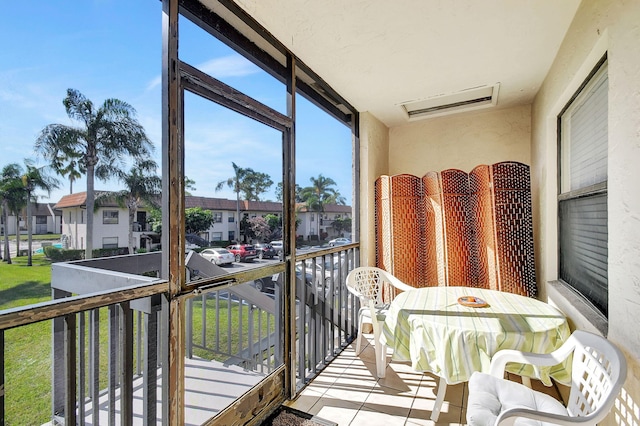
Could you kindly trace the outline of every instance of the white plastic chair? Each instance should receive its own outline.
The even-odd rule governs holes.
[[[348,274],[346,282],[348,291],[359,298],[361,306],[358,313],[358,334],[356,338],[356,355],[359,355],[361,351],[362,327],[364,323],[368,323],[372,324],[374,335],[374,344],[377,375],[380,378],[385,377],[386,363],[386,346],[380,343],[380,336],[388,305],[385,305],[383,299],[382,300],[384,284],[387,283],[400,290],[405,291],[414,289],[386,271],[376,267],[357,267]]]
[[[467,407],[467,423],[474,426],[559,424],[560,425],[594,425],[602,420],[610,411],[624,383],[627,374],[626,361],[620,350],[605,338],[583,331],[575,331],[560,348],[549,354],[537,354],[508,350],[498,351],[492,359],[489,374],[474,372],[469,381],[469,397]],[[541,366],[554,366],[566,359],[573,354],[571,375],[572,380],[568,402],[566,407],[553,397],[533,390],[518,383],[503,379],[505,367],[508,362],[526,363]]]

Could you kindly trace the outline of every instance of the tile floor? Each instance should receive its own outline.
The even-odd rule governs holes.
[[[337,423],[341,426],[365,426],[428,425],[440,424],[455,425],[462,425],[466,423],[467,384],[449,385],[437,424],[430,420],[437,390],[438,377],[427,373],[420,373],[413,371],[408,363],[391,362],[387,368],[385,379],[377,379],[375,373],[374,347],[369,343],[359,356],[355,356],[355,344],[352,344],[306,387],[296,399],[286,403],[286,405]],[[556,388],[547,388],[539,386],[557,397]],[[537,383],[533,381],[534,388],[540,390]]]

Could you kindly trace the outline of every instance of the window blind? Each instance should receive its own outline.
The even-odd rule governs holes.
[[[559,206],[560,236],[560,278],[569,284],[582,294],[602,312],[607,316],[608,310],[607,271],[608,256],[607,199],[606,193],[595,196],[591,196],[561,201]]]
[[[560,117],[560,177],[561,187],[558,205],[559,217],[559,278],[567,283],[586,298],[597,309],[608,317],[608,220],[606,182],[608,178],[607,169],[608,143],[608,82],[606,60],[567,107]]]
[[[596,85],[589,90],[584,99],[576,108],[569,111],[570,127],[569,138],[570,190],[572,191],[590,186],[607,180],[607,166],[608,108],[607,95],[608,79],[605,75],[598,80]]]

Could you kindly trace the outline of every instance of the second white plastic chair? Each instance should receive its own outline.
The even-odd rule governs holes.
[[[593,426],[605,418],[613,406],[626,378],[626,359],[619,349],[605,338],[584,331],[576,330],[560,348],[549,354],[538,354],[507,350],[498,351],[491,360],[489,374],[476,372],[471,376],[468,387],[469,393],[467,408],[467,423],[472,426],[498,426],[553,424],[569,426]],[[572,356],[571,368],[572,384],[566,407],[551,396],[532,390],[518,383],[503,379],[506,364],[510,362],[530,364],[541,366],[552,366],[558,364]]]
[[[366,266],[356,268],[347,275],[347,287],[350,292],[359,298],[361,306],[358,313],[358,334],[356,338],[356,356],[361,353],[362,327],[364,323],[371,323],[373,328],[376,368],[377,378],[385,378],[386,362],[386,347],[380,343],[380,337],[388,305],[385,305],[383,298],[383,290],[385,282],[402,291],[415,289],[404,283],[388,272],[379,268]]]

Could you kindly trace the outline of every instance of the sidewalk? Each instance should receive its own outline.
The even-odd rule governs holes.
[[[17,247],[15,237],[13,239],[10,235],[9,240],[9,251],[12,258],[17,256]],[[33,240],[32,243],[32,250],[34,251],[42,247],[42,241],[38,240],[39,241]],[[28,241],[20,240],[20,250],[28,250]],[[3,255],[4,251],[4,237],[0,235],[0,255]]]

